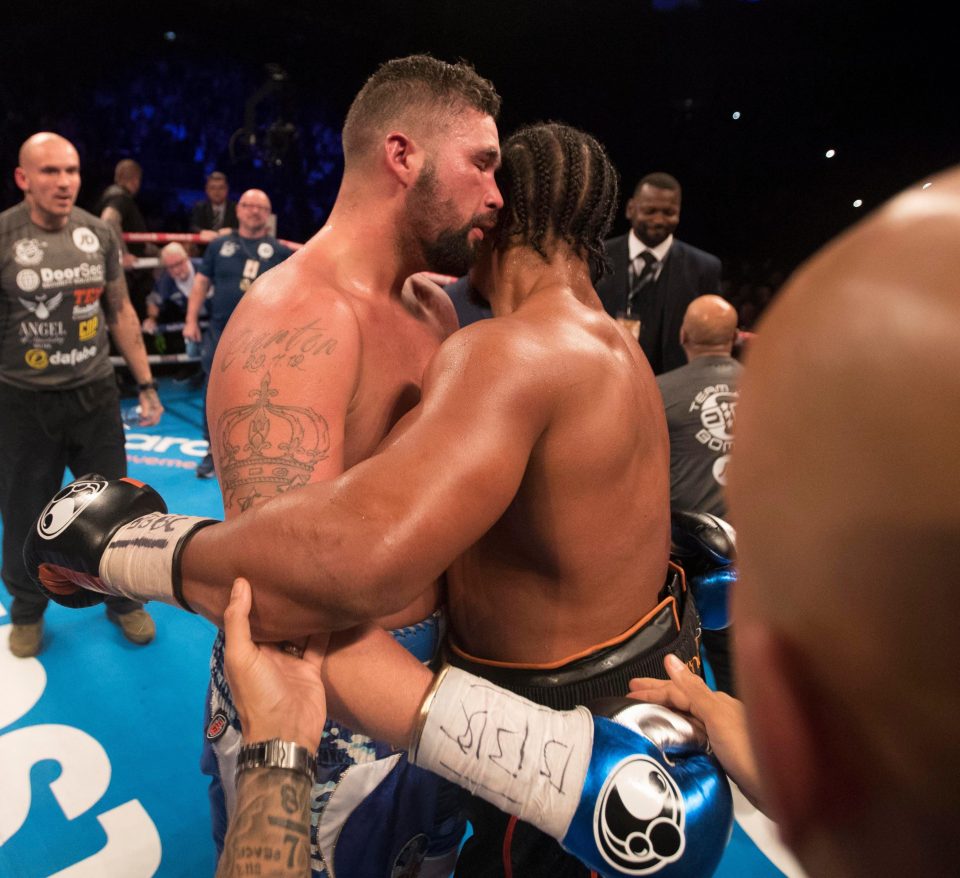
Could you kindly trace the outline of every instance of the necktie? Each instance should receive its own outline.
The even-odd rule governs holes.
[[[660,263],[651,251],[643,251],[634,259],[632,266],[630,288],[628,298],[628,311],[634,312],[638,296],[641,290],[653,280]]]

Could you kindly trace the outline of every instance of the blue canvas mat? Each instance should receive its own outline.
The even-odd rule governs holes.
[[[5,878],[137,878],[197,878],[215,873],[214,852],[210,838],[205,781],[198,768],[209,654],[215,631],[207,621],[165,605],[148,605],[157,625],[157,640],[143,648],[128,643],[100,606],[78,611],[51,605],[46,615],[44,649],[36,659],[16,659],[7,650],[9,596],[0,589],[0,877]],[[173,511],[222,518],[217,481],[196,479],[194,469],[205,452],[199,391],[165,378],[160,385],[166,413],[160,426],[147,429],[127,428],[129,474],[156,487]],[[803,875],[775,838],[775,828],[742,799],[737,800],[737,824],[717,875],[723,878],[760,878]]]

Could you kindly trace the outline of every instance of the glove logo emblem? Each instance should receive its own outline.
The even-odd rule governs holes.
[[[56,538],[74,521],[92,500],[104,490],[107,484],[106,480],[80,480],[72,483],[57,493],[44,509],[37,523],[37,532],[44,539],[48,540]]]
[[[649,875],[680,858],[685,850],[685,813],[682,796],[676,783],[655,759],[641,755],[632,755],[619,762],[610,773],[598,796],[594,814],[594,835],[597,847],[604,859],[620,873],[631,875]]]

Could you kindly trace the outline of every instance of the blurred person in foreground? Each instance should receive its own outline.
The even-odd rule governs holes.
[[[960,860],[960,754],[955,731],[960,720],[960,677],[949,655],[960,615],[960,591],[949,571],[960,537],[960,458],[956,455],[960,383],[960,168],[935,177],[929,189],[910,188],[824,248],[790,279],[761,321],[744,370],[728,496],[739,537],[740,578],[733,600],[735,667],[743,703],[711,691],[675,664],[671,681],[633,680],[634,695],[689,711],[704,722],[716,753],[740,788],[778,822],[784,839],[812,876],[950,875]]]

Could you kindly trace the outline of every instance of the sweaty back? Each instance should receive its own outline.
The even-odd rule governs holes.
[[[533,449],[518,493],[498,523],[458,561],[449,574],[455,627],[469,653],[505,661],[555,661],[622,633],[652,608],[664,581],[669,548],[669,450],[664,415],[652,373],[637,344],[601,311],[565,293],[555,296],[531,299],[504,320],[504,331],[512,331],[525,347],[522,369],[543,399],[552,400],[548,422]]]

